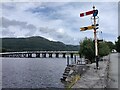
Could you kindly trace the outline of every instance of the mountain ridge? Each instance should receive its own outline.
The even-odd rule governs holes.
[[[51,41],[47,39],[40,36],[31,36],[33,37],[29,37],[13,38],[14,37],[10,38],[11,37],[0,38],[1,41],[2,39],[2,44],[1,48],[6,49],[8,51],[34,51],[38,50],[41,51],[39,50],[54,51],[59,51],[57,50],[62,51],[78,51],[79,49],[79,45],[69,45],[62,43],[64,42],[56,41]]]

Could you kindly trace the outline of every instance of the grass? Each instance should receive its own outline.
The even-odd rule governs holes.
[[[72,77],[71,81],[67,83],[65,87],[66,87],[67,90],[70,90],[73,85],[79,80],[80,80],[80,75],[76,75]]]

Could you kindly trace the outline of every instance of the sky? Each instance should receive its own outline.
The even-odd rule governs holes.
[[[118,3],[116,2],[4,2],[0,4],[0,21],[2,21],[0,25],[0,31],[2,34],[0,37],[17,37],[17,38],[21,37],[40,36],[48,39],[52,41],[60,41],[66,44],[79,45],[79,42],[85,38],[86,37],[90,38],[94,38],[93,34],[93,30],[81,31],[80,30],[81,27],[89,26],[93,24],[92,23],[91,19],[92,15],[89,15],[84,17],[80,17],[80,13],[81,13],[92,10],[93,5],[95,6],[98,11],[98,14],[99,20],[97,20],[99,24],[99,29],[97,29],[97,33],[98,39],[103,39],[107,41],[111,41],[114,42],[117,40],[118,32]],[[102,30],[102,34],[101,32]]]

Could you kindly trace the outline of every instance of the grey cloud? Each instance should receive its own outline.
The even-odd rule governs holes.
[[[72,42],[72,44],[76,44],[76,40],[74,40],[74,38],[70,36],[66,33],[61,33],[56,31],[58,30],[54,29],[50,29],[46,27],[47,28],[41,27],[39,28],[39,32],[40,32],[49,36],[56,40],[61,41],[67,44],[71,44]],[[78,39],[78,41],[79,41],[79,40]],[[74,42],[75,43],[73,43],[73,42]]]
[[[10,20],[6,18],[2,17],[2,27],[7,28],[10,26],[20,26],[21,28],[28,29],[36,29],[36,27],[35,26],[31,24],[27,24],[27,22],[23,22],[15,20]]]
[[[37,31],[35,30],[30,29],[28,33],[24,35],[27,36],[33,36],[33,34]]]
[[[65,34],[63,33],[56,32],[58,31],[55,29],[51,29],[47,27],[40,27],[39,30],[41,33],[46,34],[53,36],[59,37],[59,38]]]
[[[2,5],[2,9],[15,9],[16,6],[15,3],[3,3]]]
[[[25,24],[26,26],[26,22],[21,22],[14,20],[10,20],[6,18],[2,17],[1,20],[2,18],[2,27],[7,28],[10,26],[15,26],[19,25],[23,27]]]
[[[23,22],[15,20],[10,20],[4,17],[0,18],[1,20],[2,18],[2,25],[0,25],[0,27],[5,28],[4,30],[3,28],[3,35],[5,35],[5,37],[8,33],[8,37],[10,33],[10,35],[14,33],[9,31],[9,27],[11,26],[15,27],[18,26],[20,27],[15,29],[18,30],[15,32],[19,32],[18,33],[22,31],[20,30],[24,31],[22,30],[26,30],[29,32],[25,35],[28,36],[30,36],[34,34],[35,33],[37,28],[33,25],[31,24],[26,23],[28,22]]]
[[[48,33],[50,32],[47,32],[51,30],[49,29],[46,27],[47,28],[41,27],[39,29],[40,32],[44,33]],[[56,31],[54,29],[51,31]]]
[[[3,28],[2,31],[2,36],[13,37],[15,36],[15,32],[10,32],[7,28]]]

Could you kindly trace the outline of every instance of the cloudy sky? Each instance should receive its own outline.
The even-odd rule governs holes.
[[[50,40],[56,41],[60,41],[65,43],[66,44],[71,44],[78,45],[80,40],[82,40],[86,37],[91,38],[93,38],[93,30],[90,30],[82,32],[80,30],[81,27],[92,25],[91,17],[92,15],[87,16],[83,17],[80,17],[80,13],[92,10],[93,5],[95,5],[99,12],[98,14],[99,18],[99,27],[97,35],[98,35],[98,38],[102,39],[109,41],[113,41],[113,42],[117,39],[118,33],[118,3],[116,2],[7,2],[0,4],[0,5],[2,12],[0,15],[0,21],[2,21],[2,24],[0,24],[0,29],[2,33],[1,37],[20,37],[39,36],[44,37]],[[102,34],[101,32],[102,30]]]

